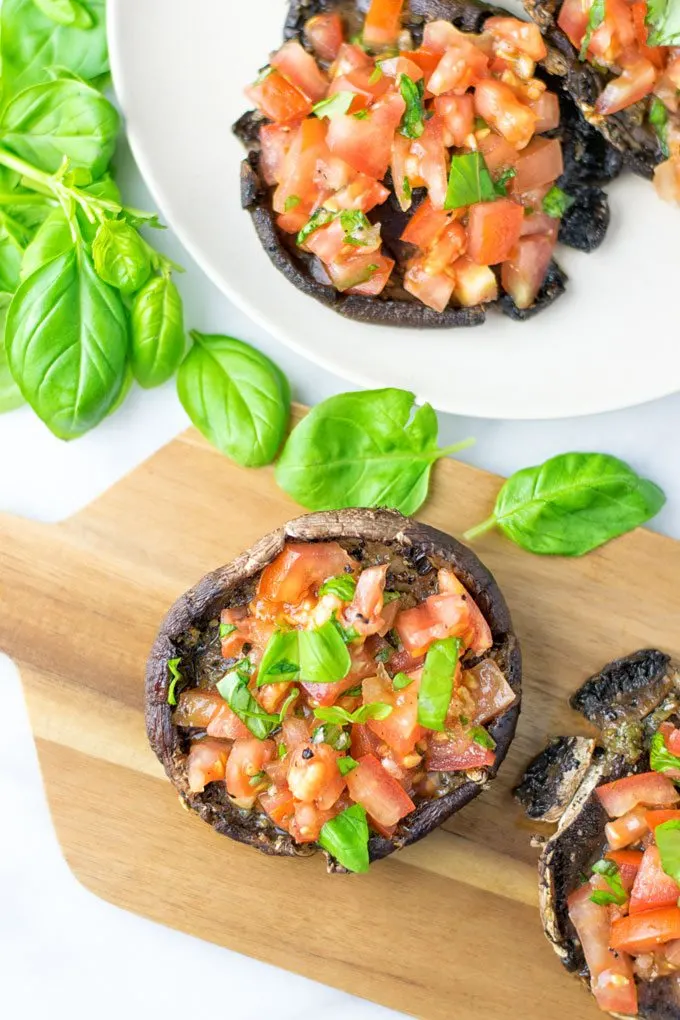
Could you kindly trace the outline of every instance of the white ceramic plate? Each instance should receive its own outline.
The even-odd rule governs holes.
[[[230,132],[230,124],[248,107],[241,90],[280,42],[286,0],[109,0],[109,35],[115,87],[125,113],[133,152],[164,216],[202,268],[224,293],[279,339],[312,360],[361,386],[403,386],[442,410],[468,415],[502,418],[556,418],[616,409],[680,390],[680,347],[671,311],[679,284],[677,249],[680,212],[656,199],[651,185],[629,176],[610,187],[612,223],[604,244],[591,256],[560,248],[558,259],[571,278],[568,291],[554,306],[526,323],[516,323],[492,313],[484,325],[468,330],[402,330],[347,321],[300,293],[271,266],[239,201],[239,165],[242,149]]]

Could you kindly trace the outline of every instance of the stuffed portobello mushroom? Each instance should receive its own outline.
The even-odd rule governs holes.
[[[232,563],[208,575],[177,601],[166,617],[149,658],[146,683],[146,720],[150,743],[184,802],[219,832],[274,856],[308,855],[322,848],[330,871],[367,871],[369,863],[421,838],[478,795],[495,774],[514,736],[521,698],[521,657],[505,601],[490,573],[470,550],[441,532],[390,511],[350,510],[306,515],[271,533]]]
[[[241,166],[242,201],[271,260],[298,288],[352,319],[403,326],[445,327],[479,325],[491,305],[520,320],[547,306],[564,291],[565,277],[553,259],[557,239],[587,252],[601,242],[610,219],[606,196],[597,184],[617,173],[621,163],[568,99],[558,96],[549,77],[536,65],[548,52],[537,27],[509,16],[506,11],[467,0],[293,0],[285,29],[285,41],[246,92],[257,111],[245,114],[233,128],[250,153]]]
[[[638,173],[653,180],[658,194],[667,201],[680,202],[680,13],[675,0],[524,0],[524,6],[540,27],[550,44],[545,64],[551,73],[562,76],[566,87],[589,122],[597,127],[624,155],[627,163]]]
[[[516,794],[531,818],[558,822],[557,832],[544,844],[539,863],[540,903],[545,933],[566,967],[588,983],[601,1009],[613,1015],[658,1020],[677,1020],[680,1012],[680,808],[680,669],[662,651],[644,650],[610,664],[583,686],[570,703],[602,729],[598,739],[565,737],[554,740],[530,766]]]

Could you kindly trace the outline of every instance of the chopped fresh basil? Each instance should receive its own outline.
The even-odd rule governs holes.
[[[556,185],[553,185],[544,197],[542,204],[543,211],[553,218],[560,219],[573,204],[575,200],[569,195]]]
[[[267,774],[263,771],[257,773],[249,779],[249,786],[256,787],[262,784],[263,780],[267,779]]]
[[[350,91],[339,91],[333,95],[319,102],[313,106],[313,112],[317,117],[322,118],[326,117],[330,119],[347,113],[356,95],[356,94]]]
[[[260,687],[270,683],[283,682],[289,681],[298,675],[300,670],[299,661],[298,631],[282,631],[278,630],[274,632],[265,648],[258,672],[257,686]]]
[[[343,635],[339,632],[334,620],[329,620],[318,629],[306,631],[276,631],[266,646],[258,674],[257,687],[279,682],[286,682],[299,677],[308,683],[333,683],[344,679],[350,669],[351,661]]]
[[[409,179],[405,176],[403,180],[402,191],[404,197],[406,201],[410,201],[412,197],[412,190],[411,185]]]
[[[315,717],[325,722],[332,723],[342,726],[350,724],[362,724],[371,719],[380,720],[386,719],[393,711],[393,707],[379,701],[361,706],[351,713],[339,706],[325,707],[319,707],[314,710]]]
[[[334,615],[331,621],[342,638],[345,644],[349,644],[357,639],[360,636],[354,627],[344,628]]]
[[[446,210],[455,209],[474,204],[481,201],[492,201],[496,199],[497,195],[494,183],[488,170],[482,154],[478,152],[472,152],[452,156],[447,193],[444,206]]]
[[[353,114],[354,118],[361,120],[367,119],[369,115],[369,111],[365,109],[361,109]]]
[[[368,80],[368,85],[373,85],[377,83],[383,76],[383,72],[379,62],[376,64],[374,69]]]
[[[267,713],[252,696],[248,687],[248,677],[236,670],[231,670],[217,685],[217,689],[233,711],[256,738],[265,740],[271,733],[281,725],[280,716]]]
[[[409,686],[414,681],[414,677],[409,677],[405,672],[398,672],[393,679],[393,688],[396,690],[401,690]]]
[[[383,595],[383,604],[387,605],[397,600],[401,597],[401,593],[397,591],[385,591]]]
[[[654,96],[650,105],[649,114],[649,121],[653,128],[658,138],[663,155],[668,159],[669,151],[667,141],[667,132],[668,110],[665,104],[658,97]]]
[[[474,120],[473,130],[476,132],[484,130],[489,130],[488,124],[482,117],[476,116]]]
[[[674,881],[680,885],[680,820],[669,820],[656,827],[655,832],[656,845],[659,851],[662,868]]]
[[[464,715],[460,715],[459,718],[461,725],[466,726],[469,724],[469,719],[468,717]]]
[[[289,693],[281,706],[279,713],[279,720],[282,725],[284,723],[288,709],[296,700],[300,692],[298,688],[293,688]]]
[[[302,246],[306,241],[308,237],[317,230],[335,220],[335,213],[323,208],[319,208],[313,215],[297,235],[296,242],[297,246]]]
[[[368,242],[364,234],[372,229],[372,225],[364,213],[360,211],[350,210],[342,210],[339,214],[341,225],[345,233],[345,242],[356,247],[365,246]]]
[[[353,805],[323,825],[319,838],[320,845],[337,859],[340,864],[350,871],[358,873],[366,873],[369,867],[368,843],[369,835],[366,810],[358,804]]]
[[[434,641],[427,652],[418,695],[418,723],[426,728],[438,731],[444,731],[446,717],[453,693],[453,683],[462,643],[458,638],[451,637]]]
[[[406,108],[398,131],[404,136],[411,139],[419,139],[423,133],[425,128],[425,111],[423,102],[424,90],[424,82],[422,78],[416,83],[407,74],[401,74],[399,80],[400,90],[406,104]]]
[[[668,750],[662,733],[656,732],[652,739],[650,749],[650,765],[653,770],[662,773],[672,769],[680,770],[680,757],[674,755]]]
[[[494,183],[496,193],[501,197],[507,197],[507,183],[517,175],[517,169],[513,167],[508,167],[502,171],[500,175]]]
[[[289,195],[286,199],[284,205],[284,211],[289,212],[296,208],[300,204],[301,200],[300,196],[294,195]]]
[[[372,273],[377,271],[379,268],[378,264],[372,263],[367,267],[367,271]]]
[[[171,681],[168,690],[167,699],[167,703],[172,706],[177,706],[176,691],[178,683],[183,685],[184,679],[178,668],[181,660],[180,657],[168,660],[167,664],[171,677]]]
[[[220,638],[225,638],[238,629],[236,625],[224,623],[220,623],[219,632]]]
[[[597,30],[604,22],[605,14],[605,0],[594,0],[589,12],[586,30],[580,47],[579,58],[582,61],[586,60],[587,53],[591,40],[593,32]]]
[[[359,684],[344,692],[343,697],[356,697],[362,695],[362,686],[363,685]]]
[[[327,744],[336,750],[346,750],[350,747],[351,741],[350,735],[339,725],[332,723],[325,723],[315,728],[312,733],[312,743],[323,743]]]
[[[278,744],[277,754],[279,759],[283,759],[287,753],[287,746],[283,743]]]
[[[376,653],[374,657],[375,661],[378,662],[385,663],[389,659],[392,654],[394,650],[390,646],[385,646]]]
[[[470,735],[474,743],[491,750],[495,750],[496,746],[496,742],[483,726],[475,726],[470,731]]]
[[[251,659],[247,657],[242,657],[232,668],[243,674],[250,676],[253,674],[255,667]]]
[[[335,595],[344,602],[351,602],[354,596],[356,588],[356,582],[353,576],[346,574],[342,574],[328,580],[321,585],[319,592],[319,597],[330,594]]]
[[[269,75],[273,73],[274,68],[270,65],[266,65],[260,72],[255,80],[254,84],[257,85],[261,84]]]
[[[647,7],[646,24],[650,30],[648,34],[647,45],[651,47],[658,46],[676,46],[680,44],[680,4],[675,0],[647,0]]]
[[[350,756],[348,755],[337,759],[337,764],[341,775],[344,776],[354,769],[358,766],[358,762]]]
[[[592,871],[604,878],[610,890],[595,890],[589,899],[599,905],[615,904],[621,906],[627,901],[628,897],[622,883],[617,865],[613,861],[601,860],[592,866]]]

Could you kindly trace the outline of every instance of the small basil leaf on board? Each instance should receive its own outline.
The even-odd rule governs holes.
[[[660,857],[663,870],[680,885],[680,820],[668,820],[655,828],[655,838]]]
[[[95,269],[100,278],[126,295],[131,295],[140,289],[148,280],[151,270],[151,263],[148,250],[140,234],[124,220],[105,219],[99,226],[92,245],[92,253]]]
[[[652,482],[640,477],[625,463],[610,455],[593,453],[569,453],[552,458],[541,465],[519,471],[509,478],[500,490],[492,516],[480,525],[469,530],[464,537],[469,540],[497,526],[509,538],[524,549],[537,554],[572,556],[580,556],[648,521],[658,513],[665,503],[665,494]]]
[[[605,0],[593,0],[588,16],[586,30],[580,47],[579,58],[582,61],[586,60],[588,48],[589,48],[593,32],[597,30],[604,22],[605,14]]]
[[[91,17],[92,25],[86,32],[77,25],[60,25],[43,12],[33,0],[3,0],[0,9],[0,61],[2,68],[2,92],[5,100],[23,88],[45,80],[48,67],[65,66],[87,81],[104,78],[109,70],[107,45],[105,0],[79,0],[78,6]]]
[[[369,868],[368,842],[369,836],[366,810],[358,804],[354,804],[323,825],[319,838],[319,843],[326,850],[347,870],[357,873],[366,873]]]
[[[4,145],[18,156],[44,171],[57,172],[66,156],[72,167],[87,167],[95,179],[105,172],[112,158],[120,125],[120,117],[113,105],[95,89],[77,80],[55,80],[32,86],[12,98],[0,116],[0,133]]]
[[[179,668],[181,660],[179,657],[168,660],[167,664],[171,679],[168,689],[167,699],[167,703],[172,706],[177,706],[177,700],[176,689],[178,685],[183,685],[184,679]]]
[[[77,0],[33,0],[34,4],[49,18],[57,24],[85,30],[92,28],[94,21],[93,17],[87,9]]]
[[[193,423],[208,440],[233,461],[245,467],[263,466],[271,462],[277,454],[285,433],[290,413],[290,388],[284,375],[270,359],[244,342],[226,336],[206,335],[192,331],[194,345],[180,366],[177,384],[180,401]]]
[[[458,638],[452,637],[434,641],[429,647],[424,664],[418,695],[418,721],[421,726],[441,732],[445,729],[445,721],[453,692],[454,678],[462,644]]]
[[[266,646],[259,666],[257,683],[258,687],[277,682],[287,682],[297,677],[300,671],[299,660],[298,631],[278,631],[274,632]]]
[[[5,340],[10,369],[24,397],[36,413],[58,438],[71,439],[83,434],[103,420],[114,406],[125,383],[128,343],[128,323],[120,295],[97,277],[89,253],[81,242],[40,268],[21,284],[13,299],[8,312]]]
[[[329,594],[335,595],[344,602],[351,602],[354,596],[356,588],[356,582],[353,576],[347,574],[343,574],[329,579],[323,583],[319,589],[319,597]]]
[[[647,45],[651,47],[658,46],[676,46],[680,44],[680,6],[676,0],[647,0],[647,8],[646,23],[649,29]]]
[[[217,689],[233,711],[256,738],[261,740],[265,739],[276,729],[281,725],[280,716],[267,713],[259,704],[249,691],[248,684],[248,676],[233,669],[217,683]]]
[[[467,446],[469,441],[442,450],[437,447],[438,423],[433,409],[427,404],[414,410],[415,395],[407,391],[390,388],[342,394],[329,398],[313,408],[291,433],[276,467],[276,479],[281,488],[300,504],[312,510],[338,509],[347,507],[388,506],[412,515],[427,498],[431,468],[435,461]]]
[[[151,278],[134,297],[131,312],[131,359],[133,372],[138,383],[145,388],[160,386],[173,376],[182,362],[186,345],[183,305],[179,291],[170,276],[165,274]]]
[[[344,679],[351,669],[351,658],[346,643],[330,619],[324,624],[315,630],[298,632],[298,644],[301,681],[309,683],[334,683]]]
[[[672,769],[677,770],[680,774],[680,758],[671,753],[667,747],[662,733],[658,732],[653,735],[650,747],[650,765],[653,770],[662,773]]]
[[[10,372],[5,351],[4,338],[5,323],[10,300],[9,295],[3,293],[0,297],[0,414],[14,410],[25,403],[20,391]]]
[[[358,766],[358,762],[350,756],[348,755],[337,759],[337,765],[341,775],[345,776],[352,771]]]
[[[448,210],[456,209],[482,201],[494,201],[497,197],[497,192],[483,157],[478,151],[465,154],[456,155],[452,157],[446,198],[444,208]]]

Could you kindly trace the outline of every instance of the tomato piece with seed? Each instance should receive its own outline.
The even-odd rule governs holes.
[[[314,589],[330,578],[345,573],[356,571],[357,565],[337,542],[328,543],[287,543],[284,549],[263,571],[258,586],[258,596],[271,602],[297,605]]]
[[[230,755],[231,745],[222,741],[214,739],[205,739],[192,742],[187,760],[187,779],[190,791],[194,793],[201,793],[209,783],[224,780],[227,762]]]
[[[252,807],[256,800],[259,792],[257,785],[250,781],[263,771],[264,765],[273,759],[275,751],[275,741],[252,738],[235,741],[227,762],[225,776],[227,791],[242,807]]]
[[[444,125],[445,141],[449,146],[464,147],[474,130],[474,101],[471,94],[438,96],[435,100],[435,112],[441,119]]]
[[[595,792],[608,815],[613,818],[620,817],[639,805],[650,807],[666,807],[680,802],[680,795],[671,781],[665,776],[656,772],[647,772],[625,777],[597,787]]]
[[[259,802],[265,812],[278,827],[288,831],[295,812],[295,801],[293,796],[287,788],[277,788],[274,793],[267,792],[259,794]]]
[[[631,891],[629,910],[631,914],[662,907],[676,905],[680,894],[680,888],[677,884],[663,869],[658,848],[653,845],[648,847],[645,851]]]
[[[492,766],[495,762],[495,753],[492,749],[475,742],[471,736],[460,727],[452,728],[453,735],[441,734],[432,734],[429,741],[426,760],[428,771],[463,771]],[[445,740],[439,739],[443,735]]]
[[[478,115],[497,131],[517,150],[526,147],[534,134],[537,117],[533,110],[519,100],[511,88],[503,83],[492,79],[484,79],[477,84],[474,95],[475,109]]]
[[[363,704],[379,703],[390,705],[392,713],[383,720],[373,719],[369,720],[368,727],[373,733],[399,756],[409,755],[424,732],[418,722],[418,692],[420,684],[420,675],[414,677],[412,683],[400,690],[395,690],[391,681],[386,675],[366,678],[363,682]]]
[[[312,103],[316,103],[325,97],[329,84],[328,80],[318,66],[313,56],[306,51],[296,40],[288,40],[271,58],[271,65],[275,68],[297,87]]]
[[[610,944],[612,949],[622,953],[641,954],[652,952],[660,945],[680,938],[680,909],[676,906],[656,909],[626,916],[612,922]]]
[[[537,62],[544,59],[548,53],[539,29],[536,24],[509,17],[496,16],[488,19],[484,22],[484,32],[509,45],[515,50],[527,54],[533,61]]]
[[[353,801],[362,805],[366,810],[380,825],[389,826],[395,825],[416,807],[397,780],[391,777],[374,755],[368,754],[360,759],[358,765],[346,776],[349,793]]]
[[[609,82],[597,100],[595,106],[596,112],[603,115],[609,115],[620,111],[637,102],[652,92],[657,76],[657,70],[651,62],[645,58],[640,58],[624,68],[620,76]]]
[[[451,92],[461,95],[474,85],[478,85],[488,72],[488,57],[462,34],[457,41],[446,49],[428,82],[428,90],[436,96]]]
[[[646,819],[646,812],[643,806],[639,805],[633,809],[605,826],[605,834],[609,845],[612,850],[618,850],[636,843],[650,831]]]
[[[422,303],[440,313],[444,311],[448,305],[452,296],[454,288],[454,278],[446,272],[433,273],[429,272],[426,258],[422,256],[409,261],[403,280],[404,289],[418,299]]]
[[[501,268],[501,280],[503,288],[513,299],[516,306],[520,309],[527,309],[533,304],[543,285],[550,266],[555,245],[555,240],[548,236],[537,234],[520,238]]]
[[[592,880],[570,895],[567,900],[569,916],[575,928],[585,956],[591,978],[591,988],[601,1009],[631,1015],[637,1015],[637,992],[630,957],[624,952],[615,953],[610,950],[610,919],[607,907],[593,902],[591,897],[595,889],[605,887],[598,875]]]

